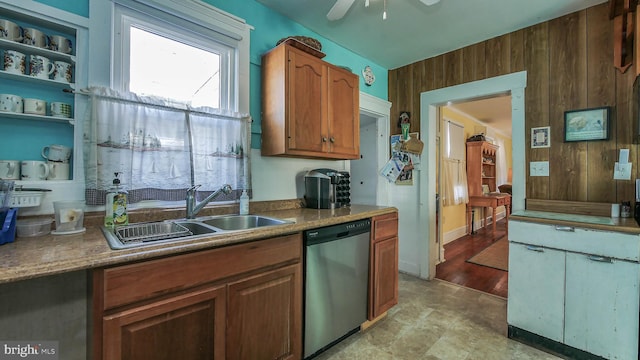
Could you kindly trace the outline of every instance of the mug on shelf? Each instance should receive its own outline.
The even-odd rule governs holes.
[[[30,55],[29,67],[30,71],[30,76],[39,78],[44,79],[49,79],[50,75],[54,72],[55,67],[49,58],[39,55]]]
[[[61,145],[50,145],[43,148],[41,153],[42,157],[50,161],[59,162],[68,162],[71,156],[71,148]]]
[[[67,54],[71,54],[73,49],[71,40],[70,40],[63,36],[57,35],[52,35],[48,37],[49,41],[49,47],[51,50],[61,52]]]
[[[23,99],[19,96],[11,94],[0,94],[0,111],[5,112],[23,113]]]
[[[69,177],[70,164],[65,162],[59,162],[49,161],[47,164],[49,168],[49,175],[47,176],[47,180],[69,180],[70,176]]]
[[[40,31],[36,29],[32,28],[23,28],[23,38],[22,42],[25,44],[35,46],[42,48],[48,48],[49,42],[47,35]]]
[[[71,105],[66,103],[58,102],[51,102],[49,108],[50,106],[50,110],[51,116],[56,117],[60,117],[71,118],[72,112]]]
[[[45,180],[49,175],[49,167],[47,163],[43,161],[21,161],[21,179],[24,181],[30,181]]]
[[[23,109],[25,114],[46,115],[46,101],[39,99],[28,98],[23,100],[24,104],[24,109]]]
[[[16,160],[0,160],[0,180],[20,180],[20,161]]]
[[[1,38],[13,41],[22,41],[23,37],[23,29],[18,25],[8,20],[4,19],[0,19],[0,38]]]
[[[26,64],[26,54],[13,50],[6,49],[4,52],[4,71],[11,73],[18,74],[25,74]]]
[[[54,80],[59,81],[70,83],[72,82],[72,64],[62,61],[54,61],[54,69],[53,74]]]

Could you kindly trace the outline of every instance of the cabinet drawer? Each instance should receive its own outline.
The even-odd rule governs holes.
[[[395,213],[378,216],[373,218],[373,240],[376,241],[390,237],[397,236],[398,232],[398,216],[397,212],[393,212]]]
[[[302,250],[301,233],[292,235],[193,253],[110,268],[103,270],[103,278],[102,289],[104,300],[103,309],[109,309],[128,304],[174,291],[185,289],[246,272],[282,263],[301,260]]]
[[[583,228],[559,226],[510,220],[509,225],[509,241],[541,246],[569,251],[609,257],[636,262],[640,261],[640,236],[636,235],[607,231],[594,230]]]

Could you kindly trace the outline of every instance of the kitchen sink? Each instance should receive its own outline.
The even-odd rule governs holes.
[[[221,229],[229,231],[250,229],[260,227],[278,225],[292,223],[291,221],[273,218],[257,215],[229,215],[225,216],[219,216],[197,219],[205,224]]]
[[[112,228],[101,227],[109,246],[113,249],[122,249],[136,247],[158,243],[177,242],[215,234],[219,235],[235,231],[246,230],[255,228],[294,223],[291,221],[257,215],[224,215],[220,216],[211,216],[193,219],[168,220],[164,221],[140,223]]]

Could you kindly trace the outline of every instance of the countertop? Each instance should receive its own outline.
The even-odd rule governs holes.
[[[509,217],[509,221],[513,220],[531,222],[542,223],[554,225],[578,227],[597,230],[610,231],[633,234],[640,234],[640,228],[634,218],[615,218],[599,216],[561,213],[544,211],[528,210],[514,211]]]
[[[131,249],[111,250],[99,226],[86,226],[86,233],[60,236],[49,235],[40,237],[24,238],[17,237],[14,242],[0,245],[0,284],[9,282],[79,270],[110,266],[130,262],[219,247],[304,231],[310,229],[377,216],[397,211],[394,207],[384,207],[360,205],[351,206],[334,210],[324,209],[320,210],[303,208],[253,212],[251,213],[294,221],[293,224],[281,225],[226,233],[189,240],[183,240],[170,243],[149,245]]]

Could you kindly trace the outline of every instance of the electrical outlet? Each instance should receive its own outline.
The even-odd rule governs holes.
[[[547,161],[541,161],[537,162],[530,162],[530,176],[549,176],[549,162]]]

